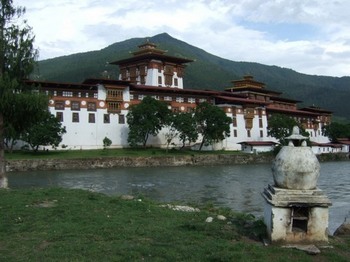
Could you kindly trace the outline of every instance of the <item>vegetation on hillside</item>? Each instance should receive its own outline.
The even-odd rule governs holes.
[[[196,47],[190,45],[184,42],[173,38],[167,34],[163,33],[152,37],[142,38],[135,38],[113,44],[101,50],[77,54],[41,61],[37,70],[32,77],[36,79],[65,82],[81,82],[86,78],[106,76],[116,80],[119,73],[117,66],[110,65],[109,62],[118,60],[131,56],[130,51],[137,51],[137,46],[145,42],[146,39],[157,44],[159,48],[167,50],[169,55],[184,57],[195,60],[193,63],[188,64],[184,80],[185,88],[196,89],[205,89],[222,90],[227,87],[231,87],[231,80],[241,79],[244,75],[249,74],[253,75],[256,80],[266,83],[266,88],[276,91],[283,92],[286,97],[298,100],[302,100],[305,102],[300,106],[306,106],[313,105],[334,111],[335,115],[349,120],[350,110],[350,105],[347,100],[350,95],[350,77],[335,77],[308,75],[299,73],[290,69],[283,68],[276,66],[271,66],[250,62],[235,62],[212,55]]]

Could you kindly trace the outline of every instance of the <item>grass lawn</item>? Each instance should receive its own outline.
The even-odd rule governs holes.
[[[223,150],[215,151],[203,151],[183,150],[179,150],[171,149],[167,151],[166,149],[154,148],[126,148],[126,149],[86,150],[52,150],[47,152],[45,151],[31,152],[33,151],[15,151],[12,153],[6,153],[5,155],[7,160],[28,159],[61,159],[84,158],[113,157],[136,156],[134,157],[147,156],[162,156],[185,155],[192,155],[215,154],[243,154],[239,151],[227,151]]]
[[[265,228],[261,220],[257,220],[251,216],[234,212],[228,209],[217,209],[211,206],[200,207],[201,212],[187,212],[177,211],[164,207],[157,203],[142,198],[130,200],[124,200],[119,197],[112,197],[87,191],[52,188],[48,189],[14,190],[0,190],[0,251],[1,261],[350,261],[350,239],[342,238],[331,238],[330,243],[335,248],[322,250],[321,254],[312,257],[301,251],[282,248],[274,245],[264,246],[261,239],[264,235]],[[204,222],[209,215],[215,218],[211,224]],[[217,215],[224,215],[228,219],[224,221],[216,219]]]

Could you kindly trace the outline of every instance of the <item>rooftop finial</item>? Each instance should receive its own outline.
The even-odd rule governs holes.
[[[298,126],[294,126],[292,132],[292,134],[284,139],[289,140],[289,146],[294,146],[299,145],[306,146],[306,142],[304,141],[308,138],[300,134],[300,130]]]

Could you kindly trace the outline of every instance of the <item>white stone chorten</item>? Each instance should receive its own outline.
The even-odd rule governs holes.
[[[272,167],[274,181],[275,185],[269,185],[264,189],[263,196],[265,200],[264,215],[264,221],[267,227],[267,232],[271,242],[292,243],[307,243],[328,242],[328,207],[332,204],[327,197],[317,186],[317,182],[320,172],[320,166],[318,160],[310,148],[306,146],[306,141],[307,137],[300,135],[298,127],[294,127],[292,135],[286,138],[289,140],[288,146],[284,146],[274,160]]]

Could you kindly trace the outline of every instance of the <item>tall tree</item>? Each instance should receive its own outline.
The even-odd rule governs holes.
[[[202,150],[203,145],[207,145],[221,141],[226,137],[230,136],[230,124],[232,121],[230,117],[228,117],[224,111],[216,106],[210,104],[205,102],[198,105],[195,110],[195,118],[197,123],[198,133],[202,135],[202,141],[199,150]]]
[[[170,111],[165,103],[159,101],[151,97],[148,96],[143,99],[141,103],[131,107],[127,116],[127,122],[129,126],[128,143],[132,146],[136,146],[141,143],[145,147],[148,139],[150,135],[156,136],[162,128],[166,125],[169,120]]]
[[[281,114],[273,114],[268,120],[268,125],[267,129],[268,131],[268,135],[274,137],[279,140],[280,144],[283,146],[289,144],[287,143],[289,142],[284,139],[290,135],[291,135],[294,126],[298,126],[302,135],[306,136],[310,136],[309,135],[301,125],[299,122],[298,122],[293,118],[289,116]]]
[[[62,140],[62,135],[66,133],[65,127],[62,127],[62,123],[53,115],[48,111],[42,115],[42,119],[41,119],[29,127],[22,135],[22,140],[28,143],[36,153],[38,150],[39,146],[47,146],[51,145],[53,147],[57,147]]]
[[[198,139],[197,124],[195,119],[194,114],[193,114],[189,112],[185,112],[183,113],[179,113],[174,116],[173,121],[173,127],[178,131],[180,140],[181,140],[182,144],[182,149],[185,145],[186,141],[190,142],[188,143],[194,142]]]
[[[31,32],[31,28],[20,18],[25,12],[25,8],[21,7],[13,7],[13,0],[0,0],[0,177],[5,177],[4,140],[4,134],[6,123],[10,123],[13,128],[18,131],[23,131],[32,123],[36,121],[47,108],[47,100],[45,96],[33,91],[31,87],[25,85],[22,80],[28,77],[32,71],[38,54],[37,50],[33,47],[34,37]]]

